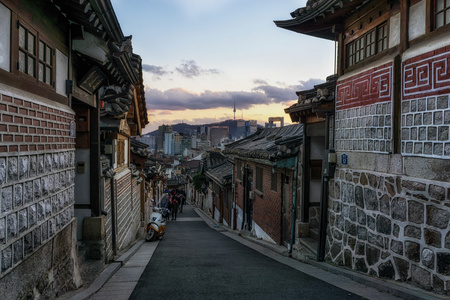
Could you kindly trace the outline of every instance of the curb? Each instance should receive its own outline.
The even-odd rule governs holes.
[[[145,241],[144,240],[140,240],[116,260],[108,265],[88,288],[70,298],[70,300],[81,300],[86,299],[101,289],[104,284],[137,252]]]
[[[385,292],[397,297],[410,300],[436,300],[449,299],[444,295],[440,295],[425,291],[409,284],[397,282],[388,282],[382,279],[367,276],[351,270],[345,269],[328,264],[312,260],[300,261],[302,260],[295,260],[304,263],[325,271],[348,278],[356,282],[376,289],[381,292]],[[224,229],[248,241],[252,242],[269,249],[283,256],[290,257],[287,250],[281,250],[282,246],[272,245],[261,240],[243,235],[239,232],[226,227],[222,225],[212,218],[199,208],[195,208],[195,210],[199,215],[210,227],[218,231],[224,231]]]

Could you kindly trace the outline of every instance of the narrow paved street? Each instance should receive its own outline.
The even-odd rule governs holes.
[[[176,221],[169,221],[166,234],[158,246],[150,262],[147,266],[131,296],[130,299],[281,299],[363,299],[363,297],[353,294],[280,263],[230,238],[218,231],[210,228],[197,214],[192,206],[186,206],[183,213],[179,214]]]

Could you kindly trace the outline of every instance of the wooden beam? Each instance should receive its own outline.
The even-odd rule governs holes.
[[[408,49],[409,47],[409,16],[410,0],[401,0],[401,9],[400,7],[401,13],[401,18],[400,25],[401,23],[400,38],[400,52],[402,53]]]

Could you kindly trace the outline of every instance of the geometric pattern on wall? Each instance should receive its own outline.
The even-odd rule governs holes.
[[[437,50],[431,51],[405,61],[402,66],[402,87],[403,99],[410,99],[446,93],[450,93],[450,47],[444,47]]]
[[[392,101],[392,84],[393,64],[391,62],[374,68],[338,82],[337,87],[336,110],[348,109],[351,108],[364,106],[381,102]]]

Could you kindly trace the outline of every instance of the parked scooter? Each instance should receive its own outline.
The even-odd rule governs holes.
[[[162,215],[164,214],[166,209],[164,208],[153,207],[153,211],[150,217],[150,221],[147,225],[146,230],[146,235],[145,237],[146,241],[150,241],[159,238],[161,239],[165,232],[166,224],[166,220],[164,216]]]

